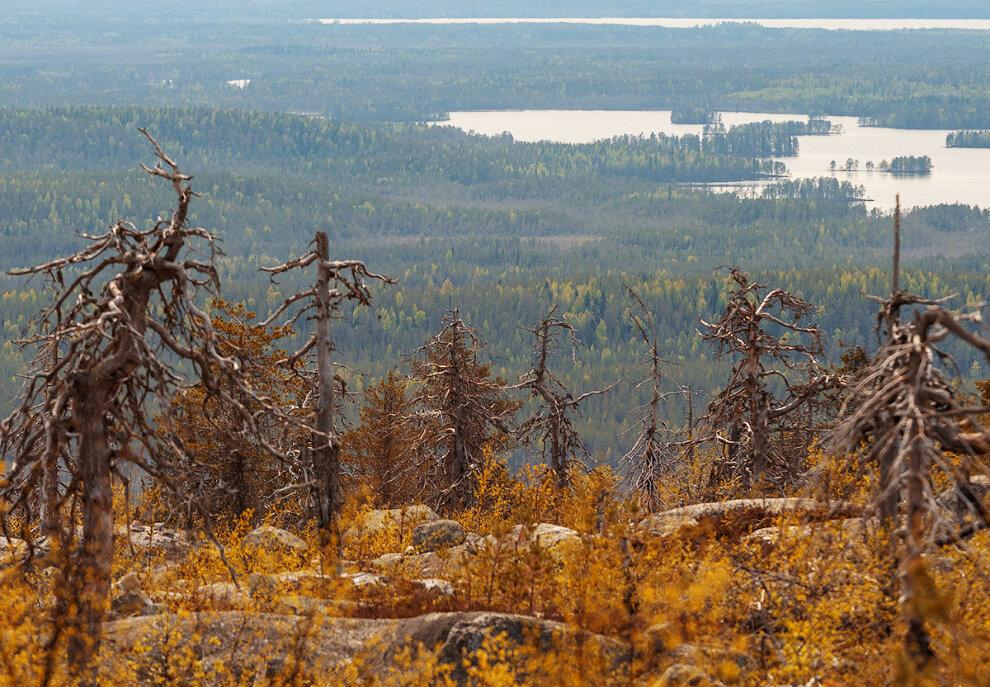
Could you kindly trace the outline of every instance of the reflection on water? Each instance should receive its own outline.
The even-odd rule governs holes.
[[[403,24],[460,25],[541,24],[572,24],[678,28],[691,28],[729,23],[733,24],[752,23],[768,28],[787,28],[872,31],[941,29],[990,30],[990,20],[986,19],[772,19],[757,18],[751,19],[727,18],[642,18],[630,17],[568,18],[509,18],[487,17],[483,18],[356,19],[327,18],[314,20],[319,23],[348,25],[363,24]]]
[[[794,179],[830,175],[865,187],[869,207],[892,208],[898,192],[905,207],[957,202],[985,207],[990,206],[990,149],[945,148],[946,130],[912,130],[860,126],[856,117],[827,117],[831,122],[842,126],[842,134],[827,136],[800,136],[800,154],[793,158],[782,158]],[[701,134],[703,126],[671,124],[670,111],[529,110],[513,111],[451,112],[449,121],[436,123],[452,125],[466,131],[492,136],[507,132],[520,141],[547,140],[568,143],[582,143],[622,135],[649,135],[656,132],[670,135]],[[931,175],[922,177],[900,177],[875,171],[866,171],[867,161],[877,166],[883,161],[906,155],[931,157],[934,168]],[[726,127],[755,121],[805,121],[807,115],[725,112],[722,119]],[[856,172],[841,171],[850,159],[856,162]],[[831,170],[833,160],[837,169]]]

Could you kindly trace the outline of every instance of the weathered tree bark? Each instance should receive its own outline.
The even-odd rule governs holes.
[[[331,322],[336,304],[343,299],[351,299],[370,306],[371,299],[365,278],[377,279],[386,283],[396,283],[390,277],[369,272],[363,262],[354,260],[331,261],[329,257],[329,242],[326,232],[317,231],[314,240],[315,248],[298,258],[278,266],[262,270],[270,273],[273,283],[276,276],[294,269],[304,268],[315,262],[317,267],[317,278],[314,286],[287,298],[261,326],[267,326],[296,303],[305,303],[287,322],[292,323],[313,309],[316,328],[303,347],[282,361],[292,366],[303,359],[315,348],[317,360],[316,399],[311,425],[311,446],[301,454],[309,455],[314,509],[322,546],[326,547],[335,542],[339,554],[340,539],[339,514],[342,503],[340,491],[340,440],[336,430],[337,403],[334,386],[336,376],[332,357]]]
[[[340,493],[340,442],[335,429],[336,399],[334,389],[335,374],[332,359],[332,344],[330,336],[330,320],[332,309],[330,284],[333,275],[329,267],[329,251],[328,238],[325,232],[316,232],[317,278],[314,300],[316,308],[317,398],[314,415],[313,449],[311,453],[316,486],[314,495],[318,509],[318,525],[321,535],[321,546],[326,547],[333,543],[338,547],[340,538],[339,515],[342,500]]]
[[[717,345],[718,357],[733,356],[736,360],[728,385],[714,396],[709,405],[708,421],[714,429],[715,436],[726,445],[729,466],[712,470],[712,483],[734,472],[746,488],[774,467],[775,472],[770,479],[792,479],[796,471],[792,462],[781,456],[772,439],[776,422],[810,402],[823,390],[841,384],[841,380],[822,373],[817,357],[822,354],[821,331],[815,327],[802,327],[797,324],[799,319],[815,311],[813,305],[781,289],[764,290],[764,286],[750,281],[744,273],[732,267],[729,272],[730,288],[727,308],[716,323],[700,321],[707,329],[702,338]],[[785,387],[786,397],[777,400],[768,390],[767,381],[773,377]],[[800,365],[808,374],[803,381],[794,381],[792,374]],[[783,330],[790,337],[789,341],[767,329]],[[720,428],[728,428],[728,439],[719,434]]]
[[[178,199],[174,211],[145,231],[121,220],[100,236],[83,235],[89,244],[75,254],[11,274],[45,276],[51,285],[52,300],[35,318],[32,335],[20,343],[38,349],[20,404],[0,426],[0,454],[13,460],[0,489],[3,504],[27,501],[38,490],[37,477],[41,473],[42,529],[57,533],[60,523],[58,484],[59,461],[63,460],[82,515],[82,540],[74,547],[74,531],[68,527],[59,551],[66,559],[65,587],[53,620],[55,640],[66,630],[67,668],[74,684],[93,684],[97,678],[94,660],[101,646],[101,626],[108,602],[113,551],[112,478],[121,460],[136,464],[164,484],[176,489],[170,468],[189,458],[182,443],[168,432],[170,396],[185,381],[173,361],[181,359],[191,367],[209,393],[237,407],[243,432],[258,436],[255,417],[238,399],[251,398],[258,408],[270,408],[246,384],[237,362],[218,353],[210,317],[195,304],[195,291],[202,287],[215,294],[220,283],[212,261],[215,251],[214,237],[207,230],[187,225],[189,205],[195,195],[186,176],[142,128],[160,160],[145,172],[169,182]],[[179,257],[190,238],[205,242],[208,261]],[[221,377],[238,391],[235,399],[216,383]],[[49,679],[58,661],[50,653],[45,670]],[[150,402],[159,401],[160,422],[153,419]]]
[[[937,363],[944,358],[934,346],[952,335],[979,351],[990,363],[990,341],[966,329],[964,322],[983,322],[979,311],[958,316],[944,309],[941,303],[895,290],[889,298],[881,301],[880,321],[887,329],[884,343],[873,362],[860,375],[841,411],[847,415],[831,434],[834,442],[845,451],[860,456],[860,460],[877,469],[879,479],[872,509],[879,514],[892,540],[888,554],[891,594],[899,597],[908,629],[904,639],[905,653],[920,670],[935,656],[929,625],[933,619],[924,609],[931,606],[931,577],[926,570],[925,553],[940,541],[950,543],[990,524],[987,511],[967,486],[967,472],[953,469],[950,461],[940,460],[939,451],[955,450],[970,463],[978,463],[982,448],[990,443],[990,434],[979,425],[976,417],[986,408],[965,406],[957,399],[955,389]],[[942,519],[933,497],[933,467],[937,464],[954,478],[958,489],[968,499],[974,496],[971,511],[979,521],[952,536],[934,539],[927,523]],[[914,311],[912,321],[902,321],[897,311],[904,305],[924,305],[925,311]],[[859,450],[865,440],[866,451]]]
[[[580,405],[589,397],[606,393],[615,386],[584,393],[575,398],[549,369],[549,356],[557,348],[557,335],[565,331],[571,338],[572,355],[578,343],[572,325],[564,319],[558,319],[553,316],[558,306],[553,306],[543,319],[528,331],[534,335],[533,353],[535,359],[533,369],[522,377],[516,388],[527,390],[539,406],[535,414],[521,425],[518,434],[523,444],[528,445],[538,441],[542,442],[541,455],[548,458],[557,489],[569,487],[572,464],[589,455],[583,441],[575,429],[570,415],[580,413]]]
[[[88,674],[101,645],[101,626],[108,604],[113,554],[113,537],[111,471],[113,452],[108,440],[104,423],[107,403],[106,393],[91,383],[84,383],[79,386],[80,402],[76,407],[74,426],[79,435],[79,451],[78,460],[80,468],[83,523],[82,547],[70,559],[70,588],[75,594],[76,611],[68,626],[68,664],[73,672],[72,678],[89,684],[94,678]],[[101,380],[94,380],[102,387]]]

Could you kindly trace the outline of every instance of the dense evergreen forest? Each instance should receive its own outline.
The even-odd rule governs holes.
[[[983,148],[990,147],[990,131],[957,131],[947,135],[946,140],[946,147],[974,147]]]
[[[123,217],[145,222],[164,211],[162,193],[135,167],[148,153],[136,126],[146,126],[195,176],[195,187],[205,195],[193,205],[193,221],[219,231],[225,256],[219,263],[224,296],[266,316],[296,284],[290,279],[276,288],[257,270],[301,253],[317,230],[327,230],[335,256],[361,259],[399,279],[399,285],[374,291],[376,309],[357,309],[333,328],[340,359],[351,367],[351,387],[358,390],[397,367],[436,330],[445,309],[457,307],[488,344],[495,371],[512,380],[529,365],[529,338],[524,330],[556,303],[585,345],[561,377],[576,390],[623,382],[611,396],[591,399],[579,423],[591,447],[613,463],[621,453],[631,411],[641,400],[632,387],[645,351],[636,342],[625,285],[633,287],[656,314],[671,389],[691,383],[700,407],[727,372],[698,335],[698,317],[710,317],[724,306],[723,278],[712,269],[731,262],[754,272],[757,279],[789,288],[821,308],[814,320],[823,328],[833,359],[841,344],[872,346],[872,306],[863,293],[885,293],[892,218],[850,202],[857,190],[834,179],[786,181],[755,200],[708,192],[679,182],[746,177],[757,172],[756,158],[726,153],[708,154],[697,139],[627,138],[580,146],[516,143],[507,137],[488,139],[445,128],[387,124],[350,124],[313,117],[202,109],[80,108],[1,111],[0,220],[4,248],[0,268],[22,267],[80,247],[76,232],[93,232]],[[909,288],[933,296],[956,295],[961,306],[989,292],[990,212],[956,205],[914,210],[903,218]],[[4,277],[0,313],[4,334],[2,370],[4,400],[13,396],[22,362],[12,341],[44,295],[44,283]],[[665,410],[668,421],[680,426],[686,408],[683,397],[671,397]],[[974,379],[987,374],[974,354],[964,354],[957,363]]]
[[[883,211],[886,192],[835,178],[877,152],[865,143],[831,162],[831,177],[791,177],[799,137],[838,134],[828,116],[851,114],[867,125],[950,129],[946,146],[985,146],[990,128],[990,30],[767,30],[750,21],[689,30],[571,23],[335,25],[318,17],[636,16],[990,17],[984,0],[697,0],[548,0],[544,2],[179,0],[159,3],[45,0],[2,9],[0,53],[0,683],[22,685],[262,685],[498,687],[936,685],[987,687],[990,535],[990,341],[984,312],[990,293],[990,209],[954,204]],[[692,135],[623,136],[576,145],[481,136],[442,125],[452,111],[507,108],[658,109],[698,126]],[[908,143],[864,165],[904,191],[933,161]],[[789,121],[726,126],[731,110],[788,114]],[[832,140],[803,138],[810,169],[828,167]]]
[[[321,16],[356,17],[481,17],[576,16],[689,17],[764,18],[768,17],[909,18],[982,18],[990,16],[984,3],[977,0],[945,0],[935,3],[918,0],[859,0],[834,0],[826,4],[813,0],[698,0],[689,4],[674,0],[607,0],[603,3],[584,0],[548,0],[537,4],[520,0],[500,0],[493,2],[446,0],[425,0],[412,4],[394,0],[342,0],[333,4],[332,9],[317,0],[300,0],[284,6],[260,0],[229,3],[222,0],[177,0],[166,7],[139,7],[123,0],[111,0],[96,6],[76,0],[41,0],[30,7],[11,8],[12,16],[32,16],[39,12],[71,19],[102,13],[131,20],[149,17],[156,20],[165,17],[201,19],[204,11],[219,19],[281,17],[300,19]]]
[[[687,29],[549,25],[459,26],[364,26],[322,25],[283,15],[231,15],[228,6],[211,21],[160,11],[150,13],[82,11],[77,4],[74,13],[15,12],[0,27],[0,106],[83,104],[185,105],[316,113],[346,120],[422,121],[443,118],[449,111],[510,108],[707,109],[789,112],[860,116],[882,125],[924,128],[988,128],[990,104],[986,91],[988,36],[982,31],[906,31],[878,32],[763,29],[753,25]],[[251,79],[242,89],[227,82]]]

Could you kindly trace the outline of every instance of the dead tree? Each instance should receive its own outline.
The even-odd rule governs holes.
[[[565,333],[570,337],[572,359],[577,342],[573,326],[564,319],[555,318],[557,306],[553,306],[537,325],[527,329],[534,337],[533,351],[534,357],[534,367],[523,376],[515,388],[526,390],[537,404],[536,412],[519,427],[518,436],[522,444],[528,446],[539,443],[541,456],[548,461],[558,488],[564,488],[569,485],[569,473],[573,464],[589,457],[586,446],[574,427],[571,415],[580,413],[580,404],[590,397],[605,394],[615,386],[587,392],[575,397],[550,370],[548,365],[549,357],[558,349],[558,335]]]
[[[663,480],[671,474],[685,446],[689,446],[693,437],[689,434],[687,443],[672,441],[673,433],[660,416],[661,403],[673,392],[662,392],[664,360],[661,356],[656,329],[652,314],[640,298],[631,288],[627,287],[627,292],[634,302],[637,312],[631,315],[632,322],[649,351],[649,356],[643,363],[649,370],[638,383],[637,389],[650,384],[652,393],[639,424],[640,432],[631,449],[623,456],[622,463],[628,484],[640,498],[643,506],[652,512],[663,505],[660,486]]]
[[[990,433],[981,427],[976,416],[989,410],[985,407],[967,407],[959,399],[942,367],[949,359],[936,346],[952,336],[979,350],[990,363],[990,340],[967,329],[966,324],[981,321],[979,311],[963,315],[948,312],[941,301],[933,301],[896,290],[890,299],[884,300],[881,315],[891,328],[888,342],[858,380],[843,407],[844,419],[831,436],[840,449],[856,456],[860,442],[867,441],[867,450],[859,452],[862,472],[875,467],[879,475],[878,488],[870,509],[882,515],[893,532],[900,532],[901,599],[908,626],[905,647],[917,666],[922,666],[934,655],[919,596],[925,572],[924,555],[934,544],[955,543],[990,524],[990,513],[969,484],[968,471],[946,458],[943,452],[954,452],[972,467],[981,455],[990,454]],[[934,497],[933,471],[937,469],[951,477],[976,521],[956,532],[952,524],[943,522]],[[903,323],[899,316],[889,315],[906,306],[916,306],[911,320]],[[948,529],[949,533],[939,538],[931,534]]]
[[[292,324],[307,314],[315,323],[314,331],[305,344],[284,362],[291,367],[315,349],[317,364],[316,389],[311,431],[311,445],[309,449],[312,492],[316,519],[321,536],[321,544],[325,547],[332,542],[339,544],[339,516],[342,503],[340,483],[340,437],[336,428],[337,399],[335,393],[335,368],[332,358],[331,322],[336,308],[342,300],[354,300],[363,305],[371,305],[371,297],[366,280],[371,279],[389,283],[396,283],[390,277],[369,272],[362,260],[330,260],[328,235],[320,230],[315,236],[313,249],[296,259],[275,267],[263,268],[275,283],[275,277],[295,269],[303,269],[315,263],[317,272],[315,286],[288,297],[261,326],[267,326],[296,304],[303,303],[286,324]]]
[[[60,548],[69,555],[61,613],[57,616],[51,647],[66,643],[71,681],[92,683],[111,579],[113,548],[112,479],[128,461],[175,489],[169,465],[188,456],[180,439],[158,432],[151,404],[167,414],[174,391],[186,383],[179,364],[201,381],[208,394],[221,396],[239,410],[240,431],[255,434],[257,415],[238,400],[255,396],[236,361],[220,352],[209,316],[195,304],[200,290],[216,293],[220,285],[214,265],[215,237],[208,231],[188,224],[189,205],[195,196],[188,177],[142,128],[155,150],[159,161],[145,172],[169,182],[177,198],[176,210],[144,231],[122,220],[101,235],[81,235],[89,244],[75,254],[11,274],[46,277],[54,297],[33,322],[34,332],[23,344],[40,352],[33,370],[28,374],[18,407],[0,426],[0,456],[11,464],[0,491],[0,502],[12,508],[29,497],[40,476],[49,481],[55,465],[62,461],[70,482],[53,508],[60,511],[71,498],[78,504],[82,519],[82,542],[65,541]],[[205,257],[192,256],[189,243],[205,247]]]
[[[708,407],[708,421],[714,429],[715,439],[726,447],[726,461],[712,472],[715,483],[735,474],[748,486],[771,468],[781,477],[793,476],[794,466],[786,456],[777,455],[771,440],[776,425],[825,389],[838,384],[839,380],[822,372],[818,360],[822,353],[821,331],[815,327],[799,327],[798,321],[816,310],[813,305],[778,288],[767,291],[765,286],[748,280],[748,276],[735,268],[729,268],[730,289],[726,308],[717,323],[701,322],[706,329],[702,338],[714,344],[719,358],[730,357],[734,362],[729,383],[714,396]],[[775,397],[768,386],[776,378],[785,391],[782,398]],[[799,367],[803,368],[803,382],[792,379]],[[728,429],[728,436],[722,435],[722,428]]]
[[[511,417],[519,405],[506,397],[508,387],[502,379],[491,376],[489,366],[479,360],[483,346],[475,331],[466,324],[456,310],[446,313],[440,333],[418,350],[419,355],[412,363],[412,379],[420,384],[413,400],[418,409],[412,420],[421,428],[416,441],[416,453],[425,465],[429,483],[424,487],[428,497],[440,508],[449,512],[471,506],[474,500],[478,476],[484,466],[485,448],[498,449],[505,445],[511,432]]]

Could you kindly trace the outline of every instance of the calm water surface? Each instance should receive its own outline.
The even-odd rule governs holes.
[[[856,118],[828,116],[831,122],[842,126],[843,132],[835,136],[799,136],[800,150],[798,157],[782,158],[793,178],[833,176],[865,187],[869,207],[892,208],[899,192],[903,206],[910,207],[955,202],[990,207],[990,149],[945,148],[946,130],[911,130],[860,126]],[[584,143],[620,135],[648,135],[659,132],[669,135],[701,134],[703,126],[671,124],[669,111],[606,111],[528,110],[513,111],[451,112],[449,121],[435,123],[452,125],[463,130],[491,136],[507,132],[520,141],[547,140],[568,143]],[[889,174],[865,171],[866,161],[879,162],[903,155],[930,156],[934,167],[932,174],[925,177],[898,177]],[[805,121],[807,115],[725,112],[722,119],[726,127],[755,121]],[[859,161],[857,172],[830,171],[833,159],[841,169],[849,158]],[[767,182],[744,185],[757,193]]]
[[[606,17],[602,18],[433,18],[411,19],[349,19],[327,18],[314,20],[326,24],[425,24],[444,25],[563,24],[609,25],[670,28],[690,28],[728,23],[754,23],[767,28],[788,28],[873,31],[882,30],[960,29],[965,30],[990,30],[990,20],[968,19],[776,19],[761,18],[751,19],[727,18],[634,18]]]

